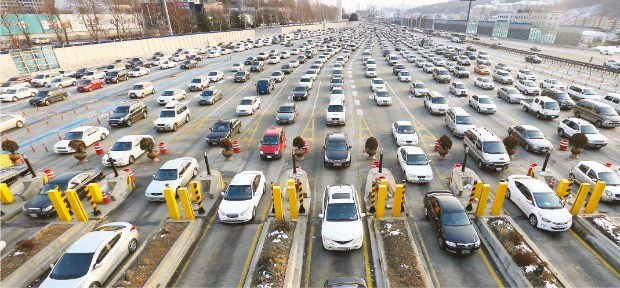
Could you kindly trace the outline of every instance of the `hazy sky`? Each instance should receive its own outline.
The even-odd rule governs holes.
[[[357,3],[360,3],[361,9],[366,9],[364,8],[368,5],[387,6],[394,7],[400,6],[403,2],[410,7],[414,7],[428,5],[443,2],[450,1],[448,0],[343,0],[343,6],[348,12],[356,9]],[[322,0],[327,4],[331,4],[335,5],[337,1],[335,0]]]

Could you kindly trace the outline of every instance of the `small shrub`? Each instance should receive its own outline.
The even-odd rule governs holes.
[[[16,141],[8,139],[2,141],[1,146],[2,150],[8,152],[12,154],[14,154],[19,150],[19,146]]]
[[[77,151],[78,152],[85,152],[86,150],[86,145],[84,141],[80,140],[71,140],[68,146]]]
[[[304,139],[300,136],[298,136],[293,139],[293,147],[297,148],[298,149],[303,149],[304,143]]]
[[[588,139],[586,135],[582,133],[576,133],[569,139],[569,143],[571,146],[571,147],[579,149],[583,149],[587,146],[588,142]]]
[[[537,265],[538,263],[538,257],[534,252],[530,251],[526,251],[522,249],[517,249],[512,257],[516,264],[520,267],[525,267],[531,265]]]
[[[512,150],[517,148],[519,144],[519,140],[516,136],[512,135],[509,136],[503,139],[503,143],[508,150]]]
[[[223,138],[219,143],[219,145],[222,149],[227,150],[232,150],[232,141],[228,138]]]
[[[23,239],[21,240],[20,240],[16,243],[15,248],[19,251],[25,252],[29,251],[33,248],[35,244],[33,240],[29,239]]]
[[[139,144],[141,149],[146,151],[150,153],[154,149],[155,145],[153,139],[149,138],[145,138],[141,139]]]
[[[450,137],[445,134],[439,138],[439,142],[440,146],[444,149],[450,150],[452,147],[452,141]]]
[[[365,143],[365,147],[366,151],[376,151],[378,148],[378,142],[376,138],[371,136],[372,137],[367,138],[366,142]]]

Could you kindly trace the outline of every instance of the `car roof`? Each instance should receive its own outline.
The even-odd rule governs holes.
[[[352,185],[332,185],[327,187],[327,191],[329,199],[327,203],[355,203],[354,196],[355,191]]]
[[[223,119],[219,119],[215,122],[218,123],[229,123],[234,121],[238,119],[235,118],[227,118]]]
[[[584,164],[598,172],[614,172],[611,168],[606,166],[603,164],[596,161],[581,161],[575,166],[578,166]]]
[[[165,163],[164,163],[160,169],[167,169],[178,168],[178,165],[185,161],[190,161],[194,160],[195,162],[195,158],[191,157],[182,157],[170,160],[169,160]]]
[[[81,127],[77,127],[69,131],[70,132],[83,132],[89,129],[95,127],[93,126],[79,126]]]
[[[406,150],[404,151],[408,154],[425,154],[422,148],[415,146],[401,146],[403,147],[399,147],[399,149]]]
[[[288,103],[284,103],[279,107],[293,107],[297,104],[293,103],[290,103],[290,102]]]
[[[73,243],[69,249],[64,253],[94,253],[100,245],[113,235],[114,235],[119,231],[94,231],[86,234]]]
[[[565,119],[568,119],[580,125],[592,125],[591,123],[587,121],[580,118],[570,117]]]
[[[253,100],[257,97],[255,96],[246,96],[248,97],[243,97],[242,100]]]
[[[450,212],[463,211],[464,213],[464,208],[460,202],[455,196],[450,193],[444,193],[440,194],[437,194],[433,195],[441,207],[444,212]]]
[[[272,126],[273,127],[269,127],[265,133],[264,136],[279,136],[282,131],[283,133],[283,129],[282,127]]]
[[[341,132],[331,132],[326,135],[326,139],[327,138],[330,140],[336,140],[345,141],[346,139],[345,134]]]
[[[51,179],[49,183],[65,183],[69,181],[76,176],[81,173],[84,173],[80,171],[73,171],[71,172],[67,172],[57,176],[53,179]]]
[[[262,172],[258,171],[244,171],[235,175],[229,184],[229,186],[232,185],[246,185],[251,184],[255,176],[260,174]]]
[[[413,126],[412,122],[410,121],[395,121],[395,122],[398,126],[402,126],[407,125]]]
[[[152,138],[152,136],[148,135],[127,135],[122,137],[118,140],[115,142],[132,142],[137,139],[140,138],[145,137]]]
[[[554,193],[553,189],[550,188],[546,183],[542,181],[528,176],[524,176],[523,178],[517,178],[513,181],[517,181],[523,184],[533,193]]]
[[[540,129],[535,126],[531,125],[523,124],[525,125],[519,125],[525,130],[532,131],[532,130],[536,131],[540,131]]]

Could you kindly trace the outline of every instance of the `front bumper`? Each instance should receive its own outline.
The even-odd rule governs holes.
[[[431,177],[423,176],[407,175],[406,178],[408,182],[415,183],[428,183],[432,182],[433,178],[431,175]]]
[[[349,159],[349,161],[343,160],[337,160],[325,161],[324,159],[324,165],[327,167],[346,167],[350,166],[351,162]]]

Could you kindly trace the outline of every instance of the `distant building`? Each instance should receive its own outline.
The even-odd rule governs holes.
[[[528,38],[529,41],[541,43],[554,43],[556,35],[560,25],[560,20],[563,13],[562,11],[544,11],[522,10],[515,11],[517,12],[499,13],[498,12],[496,24],[497,29],[494,29],[494,36],[507,37],[508,29],[515,24],[527,24],[531,25],[531,31]]]
[[[52,0],[2,0],[0,3],[0,8],[4,11],[8,10],[13,11],[20,13],[31,13],[35,11],[41,11],[44,6],[45,1],[54,1]]]

